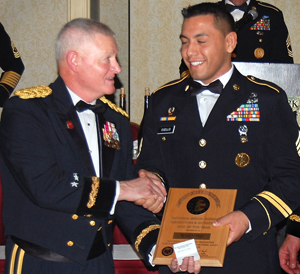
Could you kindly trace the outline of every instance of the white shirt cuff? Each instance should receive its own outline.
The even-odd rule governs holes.
[[[111,215],[114,215],[116,203],[117,203],[120,192],[120,185],[119,181],[116,181],[116,191],[114,201],[111,209],[110,212]]]

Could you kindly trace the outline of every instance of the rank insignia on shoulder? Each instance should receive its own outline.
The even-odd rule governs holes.
[[[171,126],[161,127],[159,127],[157,134],[157,135],[166,134],[173,134],[175,131],[175,125]]]
[[[52,89],[50,87],[41,85],[41,86],[34,87],[25,89],[21,89],[15,92],[15,95],[20,97],[22,99],[42,98],[44,98],[51,94],[52,93]]]
[[[120,141],[118,133],[114,124],[110,122],[106,121],[106,124],[104,125],[103,132],[103,137],[105,146],[110,147],[114,149],[120,150],[121,149],[120,145]]]
[[[237,108],[237,110],[231,113],[227,116],[227,121],[260,121],[260,112],[258,102],[257,94],[253,92],[248,99],[246,104],[243,104]]]

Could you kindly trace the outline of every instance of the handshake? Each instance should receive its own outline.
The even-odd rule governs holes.
[[[118,201],[124,200],[133,202],[138,205],[140,205],[154,213],[158,213],[162,208],[164,204],[167,193],[165,188],[159,177],[150,172],[143,170],[139,170],[139,178],[127,181],[120,181],[120,193]]]

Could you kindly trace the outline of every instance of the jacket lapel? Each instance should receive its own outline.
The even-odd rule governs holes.
[[[245,80],[244,76],[243,76],[234,68],[233,74],[231,78],[225,87],[213,108],[209,116],[204,128],[205,131],[209,131],[213,127],[217,125],[225,119],[226,120],[227,115],[236,110],[241,104],[245,103],[247,99],[245,87],[243,83]]]
[[[53,95],[53,104],[54,112],[60,117],[58,122],[55,114],[52,118],[56,120],[53,124],[57,124],[61,127],[63,134],[65,134],[66,138],[71,140],[67,142],[72,148],[77,158],[79,150],[80,160],[81,164],[86,166],[88,173],[95,176],[95,172],[89,152],[85,137],[78,117],[69,94],[63,81],[59,76],[56,81],[50,85],[50,89],[54,90]],[[48,111],[49,115],[53,116],[50,108]]]

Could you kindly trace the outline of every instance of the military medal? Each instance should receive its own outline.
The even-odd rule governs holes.
[[[260,120],[260,111],[258,103],[258,98],[256,93],[252,92],[246,103],[241,105],[234,111],[227,116],[227,121],[240,121],[259,122]]]
[[[250,156],[246,153],[240,153],[236,156],[235,161],[235,162],[237,166],[242,168],[247,166],[249,164],[250,160]]]
[[[240,135],[240,139],[242,143],[248,142],[247,134],[248,130],[247,126],[245,125],[243,125],[239,127],[238,130],[238,131]]]
[[[104,124],[103,133],[103,137],[105,146],[120,150],[121,149],[120,144],[119,136],[116,129],[114,124],[107,121],[106,122],[105,126]]]
[[[169,116],[173,115],[174,111],[175,111],[175,107],[170,107],[168,110],[168,114]]]
[[[68,129],[73,129],[74,127],[73,123],[71,121],[67,121],[66,124]]]
[[[170,107],[168,110],[168,115],[170,116],[166,117],[160,117],[160,121],[174,121],[176,120],[176,116],[172,116],[175,110],[175,107]]]
[[[264,49],[262,48],[256,48],[254,52],[254,56],[258,59],[259,59],[263,58],[265,53],[264,54]]]

